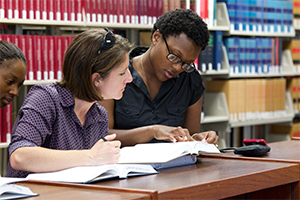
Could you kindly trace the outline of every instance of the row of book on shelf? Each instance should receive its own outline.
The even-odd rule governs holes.
[[[294,15],[293,10],[295,5],[296,9],[296,12],[298,12],[297,8],[299,8],[299,0],[294,0],[295,4],[291,1],[287,0],[217,0],[217,2],[225,2],[227,6],[228,14],[230,22],[230,30],[235,31],[258,32],[281,33],[288,33],[294,31],[293,24],[293,19]]]
[[[208,19],[211,18],[211,25],[213,25],[215,18],[215,12],[216,0],[183,0],[185,1],[177,0],[100,0],[21,0],[0,0],[0,18],[15,19],[45,20],[68,21],[80,22],[84,21],[89,22],[120,23],[143,24],[153,24],[159,16],[168,11],[178,8],[189,8],[196,12],[197,11],[208,23]],[[212,14],[209,15],[208,8]]]
[[[268,38],[258,37],[254,38],[234,37],[228,37],[224,39],[224,43],[228,56],[229,65],[231,74],[250,74],[273,73],[281,73],[281,65],[282,43],[282,38]]]
[[[266,118],[271,117],[282,116],[286,114],[286,78],[273,78],[271,79],[242,79],[220,80],[211,80],[206,82],[206,86],[207,92],[222,92],[225,94],[229,112],[230,121],[233,122],[249,120],[257,120]]]
[[[0,34],[0,40],[5,40],[15,44],[17,46],[23,51],[27,60],[27,73],[26,80],[60,80],[62,77],[62,64],[64,55],[67,48],[75,36],[54,36],[32,35],[18,35],[4,34]]]
[[[296,113],[300,112],[300,77],[293,77],[288,80],[288,87],[287,87],[291,95],[292,100],[293,104],[293,108]]]

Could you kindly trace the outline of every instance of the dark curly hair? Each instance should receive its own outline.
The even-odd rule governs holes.
[[[201,17],[189,9],[177,9],[172,11],[167,12],[158,18],[152,29],[151,39],[154,32],[158,29],[160,33],[166,37],[171,36],[177,36],[181,34],[181,33],[185,33],[188,37],[195,41],[196,45],[201,46],[203,51],[208,44],[209,38],[209,32],[206,24]]]

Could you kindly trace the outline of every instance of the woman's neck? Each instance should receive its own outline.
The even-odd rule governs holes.
[[[84,126],[87,112],[88,112],[91,107],[95,102],[88,102],[84,100],[79,99],[75,97],[74,98],[75,104],[74,111],[76,114],[78,118],[82,125],[83,126]]]

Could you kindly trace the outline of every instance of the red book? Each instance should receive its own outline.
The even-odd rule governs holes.
[[[41,18],[41,4],[40,0],[35,0],[33,1],[34,5],[34,16],[35,14],[34,18],[37,20],[40,20]]]
[[[49,80],[54,80],[55,78],[54,74],[56,66],[55,59],[55,51],[56,51],[55,47],[54,36],[46,36],[49,38],[48,41],[49,54],[48,58],[49,66]]]
[[[204,1],[203,6],[204,4],[203,9],[203,11],[199,11],[203,13],[203,17],[201,16],[207,24],[208,22],[208,0],[201,0]]]
[[[49,46],[48,44],[49,36],[42,36],[42,68],[43,78],[44,80],[48,80],[49,78],[48,72],[49,70],[49,60],[48,58]]]
[[[3,36],[3,40],[7,41],[12,43],[12,35],[8,34],[4,34]]]
[[[113,0],[107,0],[107,11],[108,21],[109,23],[113,23],[113,22],[114,18],[113,20],[114,11],[113,6],[114,8]]]
[[[62,19],[62,14],[61,16],[62,12],[62,1],[60,0],[54,0],[54,19],[58,21],[61,21]]]
[[[112,5],[113,11],[113,23],[118,23],[118,17],[119,19],[118,12],[118,6],[119,8],[118,0],[113,0],[113,7]]]
[[[163,0],[158,0],[157,5],[157,18],[161,16],[163,13]]]
[[[26,0],[20,0],[20,8],[22,17],[20,18],[24,19],[27,19],[27,7]]]
[[[157,9],[158,1],[159,0],[154,0],[152,4],[152,14],[151,12],[152,16],[152,24],[154,24],[156,22],[158,14],[157,15],[158,7]]]
[[[124,23],[124,7],[123,3],[124,4],[123,0],[116,0],[118,1],[117,3],[118,7],[117,5],[117,11],[118,23],[122,23],[120,24]]]
[[[6,12],[5,11],[7,10],[5,9],[6,7],[5,3],[6,5],[6,0],[0,0],[0,18],[4,19],[6,17],[5,14]]]
[[[8,19],[12,19],[13,17],[13,0],[7,0],[6,5],[6,11],[4,12],[7,12],[7,17]]]
[[[96,12],[97,14],[96,10],[97,6],[96,0],[91,0],[90,8],[91,18],[91,22],[95,22],[93,23],[97,22],[97,17]]]
[[[26,35],[26,44],[27,44],[26,48],[28,49],[26,57],[27,59],[27,80],[35,80],[35,76],[34,75],[35,71],[34,67],[33,46],[33,35]]]
[[[34,35],[33,38],[33,42],[34,54],[33,59],[34,57],[34,62],[33,62],[36,69],[35,70],[35,76],[38,81],[43,79],[42,74],[42,36],[38,35]]]
[[[20,14],[19,16],[20,8],[20,1],[18,0],[13,0],[13,13],[14,11],[13,15],[14,19],[19,19],[19,18]]]
[[[62,20],[65,21],[71,20],[70,19],[70,0],[62,0],[61,3],[61,4]]]
[[[135,0],[129,0],[131,1],[130,12],[131,20],[131,24],[136,24],[136,12],[135,8],[136,10],[135,4]]]
[[[103,20],[102,18],[103,22],[103,23],[107,23],[108,21],[108,17],[109,13],[108,15],[109,10],[108,12],[109,7],[108,6],[109,0],[102,0],[102,2],[103,8],[102,6],[103,14]]]
[[[33,20],[34,18],[34,5],[33,0],[27,0],[27,19]]]
[[[57,64],[56,63],[57,68],[56,73],[56,78],[57,80],[61,80],[62,78],[62,67],[63,63],[64,49],[64,45],[65,37],[61,36],[56,36],[55,38],[57,46],[57,51],[56,56],[57,54],[57,60],[56,58]]]
[[[2,127],[1,125],[2,131],[1,142],[10,142],[11,138],[12,122],[12,105],[10,104],[9,103],[6,107],[1,110],[2,112]]]
[[[83,14],[84,13],[86,18],[86,22],[90,22],[92,21],[91,16],[91,0],[82,0],[82,10],[84,10]]]
[[[153,22],[153,5],[154,1],[147,1],[147,9],[146,7],[147,14],[147,18],[148,24],[152,24]]]
[[[130,1],[126,0],[123,0],[124,10],[125,23],[129,24],[130,22],[130,17],[131,19],[130,12]]]
[[[96,0],[96,8],[95,12],[97,13],[97,22],[100,23],[101,23],[103,19],[102,20],[103,12],[103,1],[101,0]]]
[[[19,35],[12,35],[12,43],[13,43],[18,47],[20,48],[20,39]]]
[[[75,11],[75,0],[70,0],[70,7],[71,21],[74,22],[75,20],[75,14],[76,16]]]
[[[139,4],[140,0],[135,0],[135,13],[134,11],[135,17],[135,23],[138,24],[140,23],[140,6],[139,8],[140,4],[140,2]]]
[[[41,13],[42,15],[41,19],[44,20],[48,20],[47,5],[47,1],[43,0],[39,0],[40,2]]]
[[[80,22],[82,21],[82,9],[81,0],[75,0],[75,21]]]
[[[54,19],[54,0],[48,0],[47,3],[47,8],[48,16],[48,20],[53,21]]]

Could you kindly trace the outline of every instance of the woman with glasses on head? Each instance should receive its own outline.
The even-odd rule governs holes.
[[[12,131],[12,140],[8,148],[10,156],[6,174],[7,177],[25,177],[32,172],[44,172],[55,171],[76,166],[83,166],[109,164],[118,162],[120,149],[120,141],[114,141],[115,135],[108,135],[108,116],[106,110],[95,102],[107,99],[120,99],[127,83],[133,81],[128,68],[130,44],[127,40],[120,36],[114,34],[109,30],[98,29],[96,30],[89,30],[80,34],[71,42],[65,54],[63,64],[63,78],[60,82],[42,85],[36,85],[31,88],[27,95],[19,112]]]
[[[121,141],[123,146],[139,143],[165,141],[182,141],[199,140],[217,144],[218,137],[214,131],[199,133],[200,127],[200,118],[204,88],[201,77],[193,63],[200,53],[208,45],[209,35],[207,26],[199,16],[190,10],[180,9],[168,12],[159,17],[152,30],[151,41],[152,42],[149,48],[141,47],[134,48],[130,53],[130,64],[129,68],[133,78],[133,81],[127,85],[123,97],[119,100],[112,100],[99,102],[108,110],[110,132],[117,134],[117,138]]]

